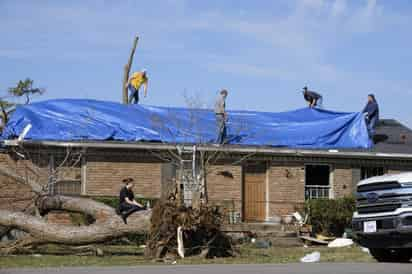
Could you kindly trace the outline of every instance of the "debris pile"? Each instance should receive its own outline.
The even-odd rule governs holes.
[[[146,257],[156,259],[160,259],[169,256],[193,256],[197,255],[206,258],[225,257],[234,256],[234,251],[230,237],[223,233],[220,229],[223,217],[218,208],[203,206],[199,209],[189,207],[181,206],[175,201],[170,201],[166,202],[159,202],[153,209],[151,220],[151,226],[145,252]],[[182,236],[183,245],[178,250],[178,234]]]

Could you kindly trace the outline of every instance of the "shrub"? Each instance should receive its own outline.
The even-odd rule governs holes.
[[[321,233],[325,235],[341,237],[345,229],[351,226],[351,221],[353,213],[355,210],[355,199],[352,197],[344,197],[346,198],[332,199],[334,200],[321,199],[317,199],[309,200],[305,202],[305,213],[308,214],[308,223],[312,225],[313,231],[315,233]]]

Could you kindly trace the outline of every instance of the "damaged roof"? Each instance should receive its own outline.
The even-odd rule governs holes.
[[[84,99],[60,99],[43,101],[17,107],[3,131],[2,136],[3,140],[15,139],[22,134],[27,126],[31,125],[30,129],[24,137],[24,140],[39,141],[55,141],[59,142],[76,141],[124,142],[128,143],[141,142],[154,142],[166,144],[211,144],[215,142],[217,136],[216,121],[213,111],[208,109],[200,109],[164,107],[141,105],[124,105],[119,103]],[[303,108],[291,111],[275,113],[269,112],[241,111],[228,111],[229,119],[227,123],[228,133],[227,143],[231,145],[267,147],[274,147],[312,149],[370,149],[373,145],[368,136],[365,122],[361,112],[351,113],[337,112],[321,109]]]

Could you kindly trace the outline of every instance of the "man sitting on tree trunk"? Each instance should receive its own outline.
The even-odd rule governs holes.
[[[133,181],[135,181],[131,178],[125,178],[127,179],[123,179],[123,181],[126,185],[121,189],[119,196],[119,212],[125,224],[127,224],[127,217],[133,213],[144,209],[145,208],[134,199],[134,194],[132,190],[133,186]]]

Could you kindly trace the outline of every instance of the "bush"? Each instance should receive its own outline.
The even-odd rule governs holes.
[[[98,202],[104,203],[105,204],[113,208],[118,208],[119,204],[119,198],[115,197],[93,197],[92,199]]]
[[[345,229],[351,226],[351,221],[353,213],[355,210],[355,199],[352,197],[341,198],[332,200],[322,199],[317,199],[309,200],[305,202],[305,213],[308,214],[308,223],[312,225],[313,231],[315,233],[321,233],[325,235],[341,237]]]

